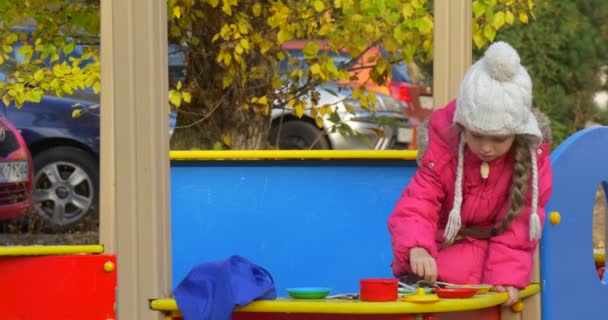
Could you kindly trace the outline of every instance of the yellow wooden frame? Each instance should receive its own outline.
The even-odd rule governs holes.
[[[417,150],[320,150],[243,150],[215,151],[208,150],[204,151],[170,151],[170,160],[226,160],[249,159],[253,160],[268,159],[387,159],[415,160],[417,155]]]
[[[81,254],[99,254],[104,252],[104,245],[58,245],[56,246],[42,245],[40,246],[4,246],[0,247],[0,256],[28,256],[51,255]]]
[[[265,300],[255,301],[246,306],[235,308],[239,312],[297,313],[334,314],[408,314],[450,312],[477,310],[501,305],[509,299],[508,293],[497,293],[494,292],[465,299],[444,299],[434,303],[424,304],[400,301],[388,302],[364,302],[356,300],[323,299],[317,300],[297,300],[286,298],[279,298],[275,300]],[[150,309],[174,314],[179,311],[175,299],[157,299],[150,302]],[[540,292],[540,286],[537,282],[520,291],[520,298],[524,298],[532,296]]]

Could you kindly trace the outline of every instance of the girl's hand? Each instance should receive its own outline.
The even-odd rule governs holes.
[[[409,258],[411,271],[418,276],[429,282],[434,283],[437,278],[437,268],[435,259],[430,255],[426,249],[419,247],[415,247],[410,249]]]
[[[519,299],[520,292],[518,288],[511,286],[497,286],[493,288],[494,291],[501,292],[508,292],[509,294],[509,300],[503,305],[506,306],[511,306],[520,300]]]

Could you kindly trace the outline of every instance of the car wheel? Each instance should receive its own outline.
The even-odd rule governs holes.
[[[96,219],[99,195],[99,174],[97,161],[88,153],[80,149],[72,147],[56,147],[39,153],[33,156],[34,164],[33,197],[34,207],[37,215],[54,227],[63,228],[73,226],[82,221],[85,216],[89,215]]]
[[[271,145],[276,146],[280,149],[289,150],[299,150],[312,149],[319,150],[330,149],[330,146],[323,132],[315,126],[307,122],[301,121],[289,121],[282,124],[273,126],[269,136],[269,141]]]

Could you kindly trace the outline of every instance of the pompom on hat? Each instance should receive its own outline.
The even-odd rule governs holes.
[[[536,119],[531,110],[532,100],[532,81],[527,71],[520,63],[520,57],[514,48],[505,42],[499,41],[492,44],[486,51],[483,57],[474,64],[467,72],[461,85],[457,100],[457,105],[453,121],[474,132],[486,135],[500,136],[517,135],[530,135],[536,137],[541,141],[543,137]],[[455,194],[453,208],[450,213],[444,234],[444,239],[450,242],[454,240],[461,226],[460,212],[462,203],[462,191],[463,157],[465,142],[462,136],[458,153],[458,164],[455,185]],[[530,240],[540,239],[541,230],[539,218],[537,213],[538,201],[538,174],[535,147],[530,150],[532,166],[532,210],[530,218]]]

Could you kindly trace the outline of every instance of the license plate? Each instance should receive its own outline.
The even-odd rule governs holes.
[[[7,183],[24,182],[28,180],[28,165],[27,161],[12,161],[8,162],[0,162],[0,183]]]
[[[410,128],[397,128],[397,142],[402,143],[410,143],[412,140],[412,136],[413,130]]]

